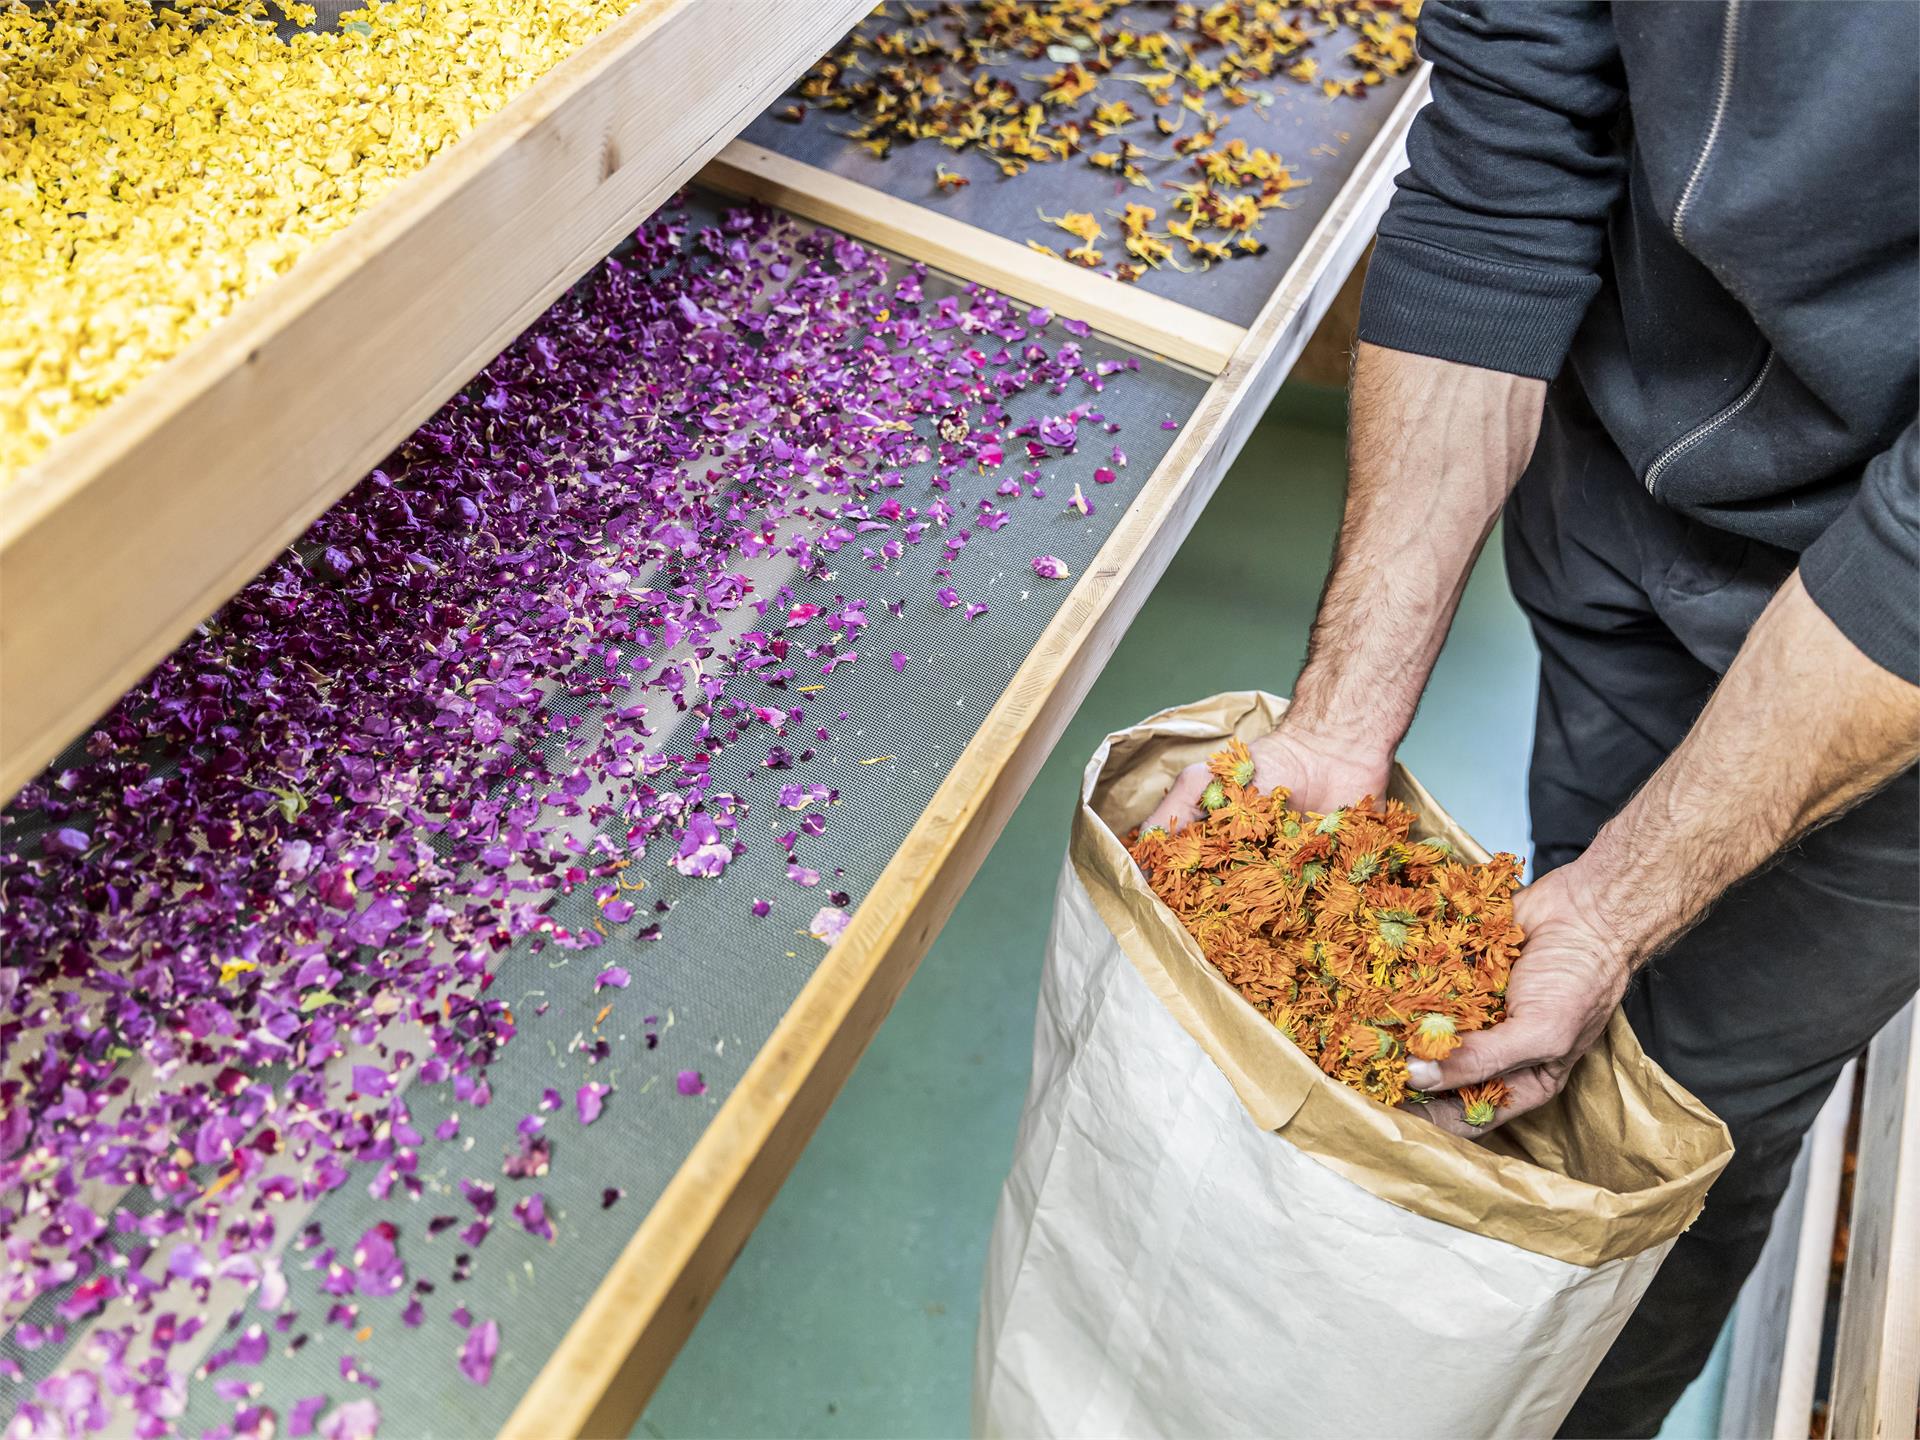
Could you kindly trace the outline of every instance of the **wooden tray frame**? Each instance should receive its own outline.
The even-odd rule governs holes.
[[[736,141],[699,177],[705,185],[767,201],[954,274],[1081,318],[1139,349],[1187,363],[1215,377],[1180,436],[1028,656],[903,843],[587,1304],[500,1433],[515,1440],[550,1440],[555,1435],[625,1436],[890,1008],[1370,240],[1404,160],[1406,132],[1428,89],[1423,66],[1248,329],[1067,265],[919,206]]]
[[[13,794],[389,452],[868,11],[867,0],[637,0],[629,12],[169,362],[11,482],[0,510],[0,802]]]
[[[1741,1292],[1734,1316],[1719,1431],[1722,1440],[1803,1440],[1808,1434],[1824,1340],[1842,1172],[1859,1071],[1858,1123],[1848,1245],[1835,1324],[1826,1434],[1838,1440],[1894,1440],[1912,1434],[1920,1398],[1920,1160],[1920,1036],[1916,1036],[1916,1002],[1911,1002],[1876,1035],[1862,1060],[1848,1062],[1806,1138],[1762,1255]]]
[[[871,0],[637,0],[628,14],[146,380],[15,480],[0,511],[0,800],[8,798],[430,414],[642,218],[724,148],[698,177],[710,187],[763,200],[953,274],[1086,320],[1105,335],[1208,376],[1212,382],[1182,432],[1002,694],[913,829],[510,1416],[502,1434],[536,1440],[562,1435],[625,1435],[1055,743],[1372,237],[1428,82],[1417,72],[1252,324],[1245,328],[1041,255],[1016,242],[730,138],[864,14]]]

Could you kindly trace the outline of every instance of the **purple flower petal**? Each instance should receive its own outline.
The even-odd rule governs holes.
[[[597,1082],[587,1082],[579,1087],[576,1093],[576,1106],[579,1122],[583,1125],[591,1125],[602,1113],[605,1098],[611,1091],[611,1087]]]
[[[328,1397],[323,1394],[306,1397],[296,1401],[290,1406],[288,1414],[288,1434],[298,1440],[313,1433],[315,1420],[328,1403]]]
[[[331,1410],[319,1423],[319,1433],[323,1440],[375,1440],[380,1424],[380,1411],[372,1399],[356,1399],[344,1403]]]
[[[814,916],[808,931],[813,937],[830,944],[837,940],[850,923],[851,917],[846,911],[832,906],[821,908]]]
[[[84,831],[71,827],[61,827],[48,834],[42,841],[43,853],[53,856],[81,857],[91,845],[90,836]]]
[[[489,1319],[473,1327],[468,1331],[459,1353],[459,1367],[463,1375],[474,1384],[484,1386],[490,1383],[495,1359],[499,1348],[500,1332],[496,1321]]]

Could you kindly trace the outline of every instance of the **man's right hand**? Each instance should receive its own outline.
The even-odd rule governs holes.
[[[1291,792],[1293,808],[1323,813],[1353,804],[1368,794],[1383,800],[1392,759],[1388,756],[1366,756],[1283,724],[1248,745],[1256,765],[1254,784],[1264,794],[1282,786]],[[1200,796],[1212,778],[1203,762],[1187,766],[1146,823],[1170,831],[1201,816]]]

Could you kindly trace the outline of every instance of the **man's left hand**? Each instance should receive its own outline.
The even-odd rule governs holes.
[[[1410,1060],[1408,1069],[1414,1089],[1445,1092],[1500,1076],[1513,1094],[1487,1127],[1466,1125],[1461,1102],[1446,1094],[1415,1108],[1457,1135],[1477,1136],[1547,1102],[1559,1091],[1576,1062],[1596,1042],[1624,994],[1633,967],[1604,922],[1582,880],[1578,860],[1523,889],[1514,898],[1515,919],[1527,935],[1509,980],[1506,1018],[1489,1029],[1471,1032],[1444,1062]]]

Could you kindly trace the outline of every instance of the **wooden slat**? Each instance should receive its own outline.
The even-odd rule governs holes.
[[[1894,1440],[1913,1435],[1920,1394],[1920,1048],[1915,1035],[1915,1002],[1911,1002],[1875,1038],[1867,1053],[1847,1258],[1836,1337],[1828,1434],[1836,1440]]]
[[[720,190],[766,203],[1026,301],[1050,306],[1142,351],[1218,376],[1247,334],[1242,328],[1179,303],[1032,250],[1025,245],[763,147],[735,139],[702,171],[701,182]]]
[[[1735,1312],[1718,1433],[1722,1440],[1806,1440],[1813,1405],[1831,1269],[1845,1139],[1855,1088],[1856,1062],[1849,1061],[1835,1082],[1834,1090],[1810,1128],[1793,1171],[1790,1187],[1775,1213],[1769,1240],[1740,1294]]]
[[[832,947],[511,1416],[502,1434],[515,1440],[546,1440],[555,1435],[625,1436],[660,1378],[1059,736],[1188,531],[1370,237],[1404,153],[1405,130],[1425,93],[1425,72],[1416,79],[1143,490],[1018,671],[837,943]],[[987,279],[964,253],[935,259],[915,243],[923,227],[912,223],[884,243],[969,278]]]
[[[863,14],[868,0],[640,0],[630,12],[158,371],[10,484],[0,514],[0,800],[26,781],[442,403]]]

